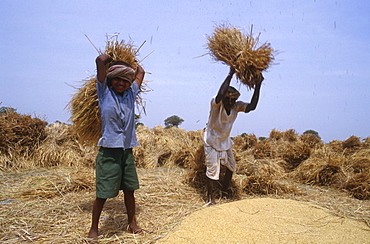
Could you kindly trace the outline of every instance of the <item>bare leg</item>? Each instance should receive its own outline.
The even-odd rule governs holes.
[[[98,237],[98,228],[100,216],[104,205],[106,201],[106,199],[100,198],[96,198],[94,202],[92,214],[92,224],[89,233],[88,238],[97,239]]]
[[[124,199],[128,217],[128,222],[129,226],[128,228],[129,232],[136,234],[137,233],[141,232],[142,230],[137,224],[136,220],[135,211],[136,206],[135,202],[134,191],[130,191],[124,190]]]
[[[226,170],[222,186],[222,189],[221,189],[223,192],[227,192],[228,188],[229,188],[232,177],[233,172],[231,171],[227,168],[226,169]]]
[[[208,201],[207,205],[214,205],[216,204],[213,194],[213,186],[214,180],[211,179],[207,177],[206,183],[207,185],[207,195]]]

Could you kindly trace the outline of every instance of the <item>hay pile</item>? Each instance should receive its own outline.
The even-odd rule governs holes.
[[[346,192],[355,198],[365,200],[370,198],[370,170],[370,145],[366,139],[362,141],[353,137],[344,142],[336,141],[325,144],[318,138],[309,140],[306,136],[299,136],[293,129],[283,132],[272,130],[269,137],[264,140],[257,139],[255,135],[244,135],[233,138],[234,142],[233,149],[236,161],[237,171],[234,176],[229,194],[230,198],[238,198],[241,192],[254,195],[284,194],[282,193],[301,194],[295,186],[297,183],[331,188]],[[201,193],[205,193],[205,173],[203,143],[202,139],[203,131],[188,131],[175,127],[166,129],[161,126],[150,129],[144,126],[139,126],[137,130],[137,136],[141,146],[134,148],[134,154],[138,168],[154,169],[159,167],[174,168],[180,167],[188,170],[184,182],[195,188]],[[37,133],[35,143],[13,144],[6,144],[6,150],[2,149],[0,157],[0,168],[5,171],[18,168],[63,166],[68,167],[93,167],[97,151],[96,147],[81,143],[76,137],[74,126],[57,123],[43,129],[42,137]],[[6,138],[11,138],[14,132],[4,125],[0,134]],[[31,125],[23,125],[24,128],[33,128],[34,120],[28,120]],[[26,157],[21,152],[32,152]],[[221,176],[225,172],[222,168]],[[39,138],[44,138],[41,143]],[[14,128],[20,128],[19,124]]]
[[[46,135],[45,128],[48,123],[38,118],[33,118],[29,115],[23,115],[18,113],[10,110],[0,115],[0,153],[8,155],[12,153],[12,151],[19,150],[19,154],[24,153],[30,155],[37,146],[45,139]]]
[[[250,88],[254,88],[256,81],[256,77],[261,75],[262,71],[267,69],[274,59],[273,49],[268,41],[258,47],[259,42],[259,38],[253,37],[252,33],[245,35],[236,27],[224,25],[220,25],[215,28],[213,35],[207,37],[208,41],[207,43],[210,54],[216,61],[220,61],[234,68],[236,72],[236,76],[238,80]]]
[[[138,167],[148,168],[167,167],[171,168],[176,167],[191,168],[195,161],[197,156],[196,150],[202,143],[202,131],[188,131],[175,127],[165,128],[161,126],[154,127],[152,130],[144,126],[139,126],[137,129],[137,137],[140,144],[139,146],[134,148],[134,155],[136,159]]]
[[[94,166],[95,162],[96,152],[96,147],[92,146],[88,144],[82,144],[78,139],[74,125],[69,125],[62,123],[54,123],[46,128],[47,136],[42,144],[35,151],[33,157],[34,162],[35,166],[41,166],[46,168],[56,166],[79,167],[77,168],[86,167],[90,167]]]
[[[78,91],[74,94],[70,102],[67,106],[71,113],[71,120],[75,126],[78,137],[81,142],[96,145],[101,135],[101,125],[100,114],[98,104],[98,99],[96,89],[96,77],[91,77],[86,79],[80,88],[77,88]],[[131,43],[127,43],[123,40],[119,42],[115,40],[107,40],[104,53],[108,55],[113,60],[106,65],[107,69],[113,61],[123,61],[127,63],[136,71],[138,64],[137,57],[139,50]],[[142,106],[143,111],[145,112],[145,107],[141,96],[138,96],[136,101],[138,106]],[[143,92],[149,92],[147,85],[143,84]]]
[[[4,232],[0,234],[0,241],[5,243],[24,242],[83,243],[90,225],[92,202],[94,198],[94,164],[97,148],[79,142],[71,125],[56,123],[45,128],[45,139],[40,142],[31,155],[22,157],[16,156],[18,151],[30,151],[29,144],[8,149],[9,155],[0,154],[0,185],[2,189],[0,196],[0,218]],[[235,136],[233,146],[237,167],[229,194],[225,195],[219,194],[218,203],[225,203],[239,199],[256,198],[267,196],[273,198],[287,198],[312,203],[338,215],[370,223],[370,147],[369,138],[359,141],[351,139],[353,147],[349,147],[349,143],[335,141],[325,144],[321,140],[311,139],[317,143],[309,143],[293,130],[281,132],[272,130],[268,139],[260,140],[254,135]],[[137,129],[138,140],[142,144],[134,149],[140,179],[141,189],[136,192],[140,225],[151,232],[144,235],[134,236],[125,233],[126,223],[126,214],[122,204],[123,196],[108,201],[102,216],[102,236],[101,243],[113,243],[127,241],[135,241],[139,243],[153,243],[175,228],[185,216],[204,206],[205,187],[205,173],[202,131],[187,131],[174,127],[167,129],[159,126],[152,129],[142,126]],[[0,129],[1,134],[7,138],[8,130]]]
[[[6,126],[0,128],[0,134],[6,138],[18,138],[16,143],[6,143],[6,150],[0,152],[0,170],[5,171],[19,169],[25,169],[37,167],[49,168],[57,166],[73,167],[77,168],[94,166],[97,148],[93,146],[82,144],[78,141],[75,132],[74,126],[58,122],[45,127],[46,123],[37,119],[32,119],[28,116],[17,114],[11,114],[12,118],[23,118],[20,123],[13,127],[14,128],[25,133],[28,131],[28,135],[22,134],[16,134]],[[7,140],[2,140],[2,142],[7,142]],[[39,127],[36,129],[35,124]],[[2,117],[7,119],[10,117]],[[8,125],[12,125],[10,122]]]

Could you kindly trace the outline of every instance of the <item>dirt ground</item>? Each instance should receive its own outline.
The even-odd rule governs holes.
[[[287,199],[256,198],[227,203],[206,208],[196,212],[185,218],[175,230],[157,243],[259,243],[370,243],[370,232],[368,227],[365,223],[343,217],[336,216],[329,213],[318,206]]]

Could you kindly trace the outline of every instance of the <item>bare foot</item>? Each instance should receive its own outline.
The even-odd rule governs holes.
[[[98,238],[98,231],[93,229],[90,229],[88,236],[89,239],[97,240]]]
[[[128,233],[137,234],[143,233],[145,230],[135,224],[130,224],[129,226],[128,224],[127,231]]]

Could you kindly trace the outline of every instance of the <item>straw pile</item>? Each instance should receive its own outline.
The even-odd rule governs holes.
[[[5,113],[0,115],[0,154],[10,155],[17,151],[16,153],[19,154],[25,153],[26,155],[30,155],[45,138],[46,136],[45,128],[48,123],[38,118],[31,118],[31,116],[19,114],[10,110]]]
[[[349,175],[349,179],[343,187],[347,191],[354,197],[358,199],[363,200],[370,199],[370,178],[369,180],[370,172],[370,147],[367,142],[361,144],[365,148],[360,150],[359,150],[353,154],[349,157],[348,163],[345,168]]]
[[[0,188],[0,219],[3,231],[0,235],[0,242],[9,243],[24,242],[57,243],[84,243],[90,223],[92,204],[94,197],[94,160],[98,149],[78,142],[72,125],[56,123],[45,128],[46,138],[42,140],[29,156],[16,157],[18,151],[30,151],[29,144],[15,148],[8,148],[9,155],[0,154]],[[351,139],[345,144],[340,140],[312,147],[292,130],[281,132],[275,130],[270,133],[270,137],[262,141],[251,135],[235,136],[233,148],[237,169],[233,177],[231,189],[226,195],[215,189],[220,204],[241,199],[265,197],[292,199],[312,203],[339,216],[345,216],[365,222],[370,226],[370,138],[359,141]],[[137,128],[138,140],[142,144],[134,149],[141,187],[136,194],[139,225],[150,232],[143,235],[132,236],[126,233],[127,219],[121,194],[116,198],[108,201],[102,215],[100,243],[134,242],[139,243],[153,243],[174,229],[185,216],[199,209],[204,205],[205,191],[205,173],[202,131],[187,131],[174,127],[167,129],[160,126],[150,129],[143,126]],[[11,130],[2,130],[0,134],[7,138]],[[268,153],[257,153],[262,144]],[[288,161],[300,158],[299,165],[296,160],[293,168]],[[349,148],[350,142],[355,146]]]
[[[287,162],[289,170],[290,169],[291,170],[295,168],[299,165],[305,160],[309,158],[311,153],[310,148],[306,143],[300,142],[289,143],[283,155],[283,159]]]
[[[307,133],[308,134],[303,134],[300,136],[300,140],[308,145],[312,148],[318,147],[322,147],[323,145],[322,141],[318,136],[313,134]]]
[[[241,185],[242,190],[249,195],[268,195],[273,194],[280,195],[288,193],[291,194],[302,194],[298,187],[282,180],[286,177],[284,169],[281,165],[282,162],[279,160],[268,160],[255,160],[249,163],[252,165],[249,167],[250,171],[244,175],[248,176],[243,179]],[[240,173],[240,171],[237,172]]]
[[[361,143],[360,138],[355,136],[352,136],[350,137],[344,141],[343,140],[342,146],[346,154],[351,154],[355,152],[360,148],[361,148]]]
[[[266,42],[258,47],[259,41],[259,37],[255,38],[251,33],[247,35],[243,34],[238,28],[232,26],[220,25],[216,27],[212,36],[207,37],[208,41],[207,43],[210,54],[216,61],[220,61],[234,68],[236,72],[237,80],[248,86],[250,88],[254,88],[256,81],[256,77],[260,76],[262,72],[267,69],[274,59],[273,53],[274,51],[270,44]]]
[[[46,168],[56,166],[62,166],[60,165],[71,167],[73,166],[78,168],[85,167],[90,167],[94,166],[96,153],[96,148],[93,146],[81,144],[79,140],[73,125],[69,125],[61,123],[54,123],[46,128],[47,136],[42,144],[35,151],[33,157],[35,166],[41,166]]]
[[[344,172],[343,167],[345,158],[338,157],[333,159],[329,158],[322,158],[312,157],[297,167],[290,175],[297,180],[303,182],[301,183],[323,186],[330,186],[338,188],[342,187],[344,182],[346,182],[347,178]]]
[[[242,135],[237,137],[233,138],[235,146],[234,145],[234,149],[242,150],[246,150],[253,147],[257,144],[258,140],[256,136],[257,135],[252,134],[250,135],[243,133]]]
[[[86,79],[82,85],[73,96],[68,106],[71,113],[71,121],[74,123],[78,137],[81,142],[95,145],[101,136],[101,127],[100,114],[98,104],[98,99],[96,89],[96,77],[91,78]],[[138,62],[136,58],[139,50],[137,50],[132,43],[125,43],[123,39],[121,42],[108,40],[106,43],[105,54],[112,58],[112,62],[108,63],[106,68],[108,68],[110,63],[117,61],[123,61],[129,64],[132,68],[136,70],[138,65]],[[136,101],[138,104],[143,106],[144,112],[145,110],[142,99],[139,95]],[[147,92],[147,89],[143,90]]]
[[[138,167],[149,168],[154,168],[163,166],[168,167],[176,167],[190,168],[194,164],[194,160],[196,156],[196,150],[202,142],[202,131],[190,131],[188,132],[182,129],[175,127],[165,128],[161,126],[155,127],[151,130],[144,126],[139,126],[137,129],[137,137],[140,144],[139,146],[134,148],[134,154]]]

